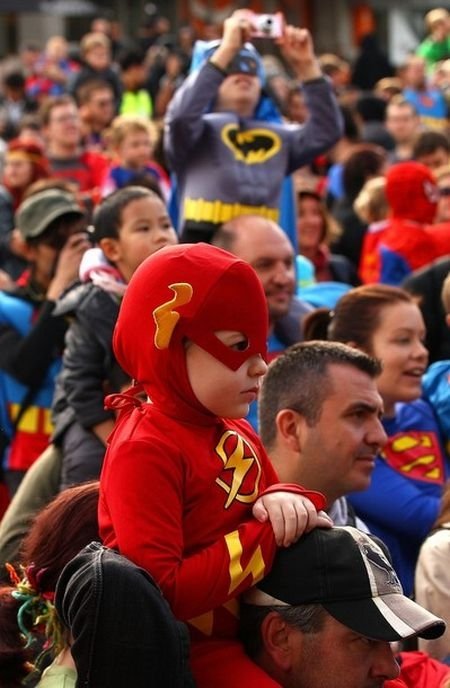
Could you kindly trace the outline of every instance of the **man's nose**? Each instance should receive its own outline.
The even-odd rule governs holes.
[[[288,267],[282,262],[281,262],[275,266],[273,276],[274,281],[280,284],[286,284],[291,282],[294,278],[294,272],[293,268]]]
[[[375,445],[380,448],[384,447],[387,442],[387,435],[382,424],[380,419],[376,418],[371,426],[369,431],[367,435],[367,443],[372,446]]]
[[[380,641],[377,645],[374,658],[372,663],[371,676],[375,678],[381,678],[386,681],[397,678],[400,672],[400,669],[393,652],[389,643]]]

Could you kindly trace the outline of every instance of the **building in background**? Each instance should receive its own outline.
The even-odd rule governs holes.
[[[57,34],[65,35],[70,42],[76,45],[82,35],[88,31],[92,20],[96,16],[106,16],[114,21],[116,32],[122,38],[133,38],[144,29],[151,12],[155,10],[169,19],[174,30],[183,24],[193,25],[200,31],[214,24],[219,24],[237,7],[249,6],[256,11],[263,12],[283,11],[290,22],[310,28],[313,33],[318,52],[334,52],[349,60],[356,55],[361,35],[375,30],[380,44],[388,54],[394,66],[402,64],[406,55],[414,49],[423,37],[423,17],[428,10],[439,5],[439,1],[425,0],[374,0],[367,2],[352,0],[252,0],[246,2],[238,2],[231,0],[168,0],[150,3],[145,0],[0,0],[0,58],[16,52],[21,45],[31,42],[43,45],[50,36]]]

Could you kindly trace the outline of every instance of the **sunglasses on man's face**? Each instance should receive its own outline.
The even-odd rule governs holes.
[[[443,187],[439,188],[439,196],[444,197],[450,196],[450,187]]]

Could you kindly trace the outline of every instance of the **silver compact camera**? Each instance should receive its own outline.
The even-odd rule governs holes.
[[[252,26],[251,37],[258,38],[265,38],[274,39],[279,38],[283,35],[284,19],[282,12],[278,12],[274,14],[262,14],[252,13],[250,20]]]

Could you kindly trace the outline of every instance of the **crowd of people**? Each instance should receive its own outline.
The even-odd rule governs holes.
[[[260,16],[241,8],[200,37],[186,26],[173,33],[167,19],[155,14],[137,37],[119,41],[109,21],[97,18],[74,52],[64,36],[52,36],[44,46],[27,45],[0,70],[0,686],[32,685],[41,688],[103,687],[226,688],[450,688],[450,497],[450,41],[450,11],[436,7],[424,17],[424,41],[395,70],[371,33],[363,38],[357,60],[316,52],[310,31],[285,23],[280,13]]]

